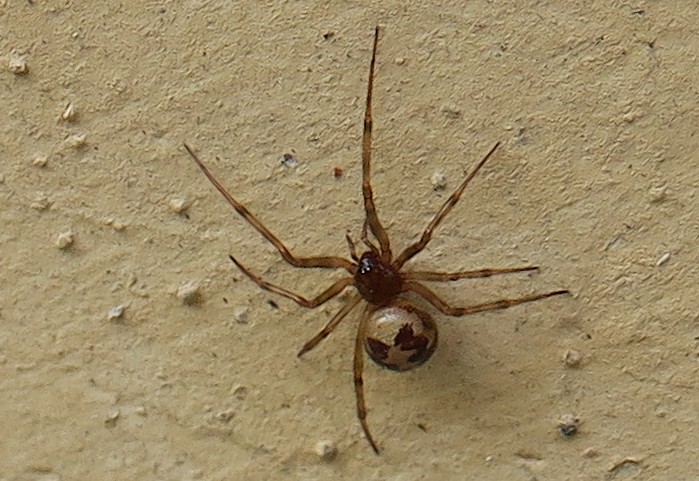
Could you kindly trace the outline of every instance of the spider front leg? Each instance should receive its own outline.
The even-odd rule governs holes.
[[[305,268],[343,268],[353,275],[355,266],[351,261],[340,257],[332,256],[327,256],[309,257],[307,258],[294,256],[287,247],[268,229],[242,204],[235,199],[223,186],[204,163],[198,157],[187,143],[183,143],[185,148],[205,175],[214,186],[224,197],[233,208],[269,242],[276,248],[286,262],[296,267]]]
[[[485,303],[464,307],[455,307],[451,306],[430,289],[420,283],[408,281],[403,286],[404,291],[410,291],[415,293],[431,304],[441,312],[446,315],[456,317],[482,312],[504,309],[521,304],[532,302],[551,297],[571,293],[567,290],[558,290],[540,294],[535,294],[518,298],[510,299],[501,299]]]
[[[362,157],[362,167],[363,171],[362,180],[362,188],[366,218],[366,222],[379,243],[381,250],[381,256],[384,261],[390,262],[392,258],[392,254],[390,245],[390,241],[386,231],[379,220],[373,198],[373,193],[370,180],[371,148],[372,138],[372,102],[373,82],[377,49],[379,34],[379,27],[376,26],[368,82],[363,132]]]
[[[480,169],[487,161],[499,146],[501,142],[497,142],[486,155],[469,174],[451,196],[447,200],[433,218],[423,232],[422,236],[419,240],[402,251],[395,261],[394,265],[398,270],[409,260],[424,249],[430,241],[434,230],[457,203],[461,197],[467,185],[475,176]]]

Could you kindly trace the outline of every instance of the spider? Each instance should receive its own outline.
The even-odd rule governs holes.
[[[364,121],[362,159],[362,190],[366,217],[361,232],[361,240],[368,250],[359,255],[350,234],[346,234],[351,260],[337,256],[299,257],[292,252],[242,204],[227,191],[186,142],[184,146],[203,173],[234,209],[269,242],[276,248],[287,263],[299,268],[344,269],[350,275],[335,282],[315,297],[308,298],[261,278],[239,262],[234,256],[228,256],[238,269],[261,288],[289,299],[306,308],[315,308],[337,296],[347,288],[353,287],[357,290],[346,301],[343,306],[318,333],[305,343],[298,353],[299,358],[310,351],[329,335],[352,310],[363,302],[364,308],[358,326],[354,347],[353,378],[356,396],[357,415],[365,436],[375,453],[379,455],[379,448],[368,426],[363,384],[364,350],[375,363],[390,370],[403,371],[415,368],[429,359],[437,347],[437,327],[431,315],[416,304],[407,294],[421,298],[446,316],[461,316],[506,308],[568,293],[568,290],[558,290],[510,299],[502,299],[465,307],[453,307],[420,281],[443,282],[538,270],[537,266],[483,269],[455,272],[407,271],[403,269],[404,265],[428,245],[434,231],[459,200],[465,188],[501,144],[497,142],[466,177],[434,216],[422,233],[421,237],[395,256],[391,248],[390,239],[377,214],[370,179],[372,133],[372,92],[379,32],[376,26],[370,64]]]

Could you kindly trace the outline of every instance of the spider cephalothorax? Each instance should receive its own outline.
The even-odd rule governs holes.
[[[320,344],[361,301],[365,301],[364,311],[359,321],[354,348],[353,376],[356,395],[357,414],[366,437],[374,451],[379,454],[378,447],[368,427],[363,385],[363,349],[379,365],[392,370],[402,371],[414,368],[429,359],[437,345],[437,329],[431,315],[417,306],[406,294],[417,296],[447,316],[460,316],[501,309],[567,293],[567,290],[558,290],[511,299],[502,299],[464,307],[453,307],[422,283],[450,281],[537,270],[537,266],[530,266],[451,272],[412,271],[403,269],[404,265],[427,246],[431,239],[433,232],[458,201],[467,185],[498,147],[497,142],[445,202],[424,230],[419,240],[406,247],[397,257],[393,258],[389,238],[376,212],[370,178],[372,123],[371,104],[375,63],[379,33],[378,26],[375,31],[369,74],[364,122],[362,158],[362,190],[366,217],[362,232],[362,240],[369,250],[357,258],[354,244],[348,236],[352,260],[334,256],[299,257],[291,253],[288,248],[222,186],[206,166],[185,142],[185,147],[205,175],[238,213],[278,250],[285,261],[295,267],[306,268],[345,269],[351,276],[342,278],[313,298],[308,299],[286,288],[270,283],[250,271],[233,256],[229,256],[239,269],[261,288],[292,300],[303,307],[314,308],[337,296],[347,288],[353,287],[358,291],[347,299],[342,307],[315,336],[305,343],[297,355],[301,356]],[[378,245],[370,240],[369,233],[373,236]]]
[[[387,304],[397,296],[401,291],[403,287],[403,281],[399,271],[391,264],[382,260],[380,256],[374,252],[368,251],[361,256],[358,262],[358,266],[354,276],[355,285],[359,293],[367,302],[379,306]]]

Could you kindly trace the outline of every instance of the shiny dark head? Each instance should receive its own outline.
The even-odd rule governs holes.
[[[382,260],[378,254],[368,251],[363,254],[359,260],[358,267],[354,276],[356,287],[363,298],[368,302],[375,305],[382,305],[387,303],[400,293],[403,285],[403,281],[398,271],[389,263]]]

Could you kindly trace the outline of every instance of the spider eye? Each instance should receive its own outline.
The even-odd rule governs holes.
[[[362,258],[360,261],[358,270],[361,275],[367,274],[372,271],[373,265],[370,259],[366,258]]]
[[[364,344],[367,354],[379,365],[388,369],[399,371],[410,370],[424,363],[431,357],[437,346],[437,329],[432,317],[426,312],[411,305],[404,301],[400,300],[390,306],[377,309],[368,319],[364,336]]]

